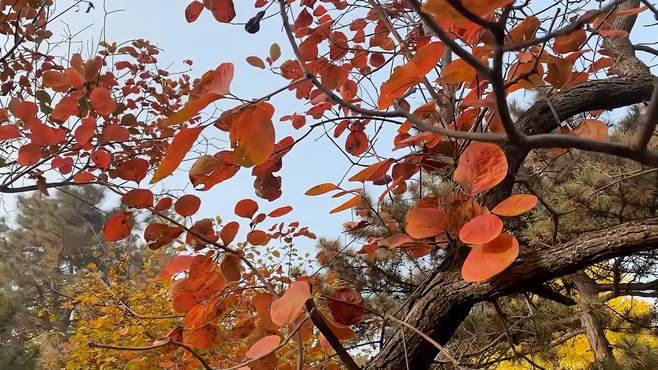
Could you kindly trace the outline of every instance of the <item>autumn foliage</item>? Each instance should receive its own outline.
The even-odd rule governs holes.
[[[14,58],[2,57],[1,92],[7,97],[0,111],[0,142],[4,150],[2,188],[6,192],[36,190],[46,195],[51,188],[79,184],[98,184],[119,195],[125,209],[108,216],[101,233],[107,242],[118,243],[137,236],[155,253],[175,252],[162,263],[158,276],[176,320],[166,335],[154,339],[143,350],[167,364],[180,361],[190,368],[293,368],[296,361],[305,361],[297,368],[353,368],[340,342],[354,337],[357,324],[391,321],[368,308],[367,300],[347,282],[312,272],[327,260],[308,260],[307,271],[263,260],[294,248],[299,239],[316,239],[315,234],[293,218],[296,206],[285,204],[279,172],[285,165],[284,158],[295,155],[297,144],[320,131],[349,160],[351,174],[332,182],[320,179],[304,194],[335,199],[335,207],[318,212],[331,223],[330,214],[350,211],[359,216],[377,216],[381,201],[418,195],[399,223],[389,222],[384,236],[371,237],[356,253],[368,259],[383,249],[418,261],[431,254],[467,250],[458,268],[464,281],[479,284],[504,273],[525,249],[509,223],[522,221],[541,201],[529,187],[514,186],[519,165],[514,153],[551,147],[556,157],[573,148],[616,154],[644,163],[655,163],[655,157],[612,142],[599,109],[588,109],[579,121],[563,124],[552,106],[559,125],[538,137],[515,126],[506,100],[530,91],[561,92],[585,83],[612,66],[612,48],[588,49],[585,44],[628,38],[628,32],[614,27],[613,17],[631,17],[649,8],[638,7],[620,12],[614,7],[576,11],[571,22],[554,29],[555,20],[517,0],[448,0],[369,2],[353,9],[347,0],[255,1],[255,14],[238,14],[232,0],[204,0],[180,6],[179,14],[191,23],[210,15],[220,24],[243,20],[246,32],[257,33],[262,22],[280,22],[288,48],[273,44],[265,56],[250,56],[244,61],[217,61],[217,67],[195,77],[188,71],[176,75],[158,67],[160,49],[146,40],[101,43],[98,54],[86,59],[76,52],[65,59],[35,53],[29,61],[24,52]],[[36,44],[51,37],[46,28],[51,1],[1,1],[2,14],[18,21],[16,36]],[[253,176],[253,198],[222,200],[234,204],[234,214],[221,219],[202,216],[202,192],[217,191],[241,171]],[[231,86],[242,82],[233,62],[272,72],[282,88],[243,100],[232,94]],[[179,175],[192,185],[184,193],[156,194],[151,185]],[[449,188],[439,197],[409,190],[427,176],[437,177]],[[220,151],[199,153],[198,144],[206,134],[222,138],[229,144]],[[269,100],[276,94],[296,102],[297,111],[283,111]],[[219,115],[204,119],[215,102],[231,106]],[[283,137],[278,126],[290,124],[295,134]],[[94,342],[95,348],[113,350],[112,346]],[[367,225],[354,223],[348,227],[352,232]],[[329,356],[331,349],[339,353],[338,359]]]

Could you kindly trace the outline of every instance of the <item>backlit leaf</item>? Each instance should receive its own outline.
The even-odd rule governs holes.
[[[330,211],[330,214],[332,214],[346,210],[357,206],[361,204],[362,199],[361,195],[357,195],[335,208]]]
[[[111,241],[116,241],[121,240],[129,236],[133,226],[132,221],[132,214],[129,212],[119,212],[108,219],[105,224],[103,228],[103,234],[106,240]]]
[[[459,183],[472,195],[476,195],[492,188],[501,182],[507,174],[508,166],[505,155],[501,149],[495,144],[479,142],[472,142],[464,151],[459,159],[457,167],[453,174],[454,180]]]
[[[426,238],[435,236],[441,233],[445,230],[447,219],[447,213],[441,209],[435,208],[421,208],[417,207],[408,210],[405,219],[405,231],[412,237],[418,239]]]
[[[305,192],[305,195],[310,196],[315,196],[324,194],[330,191],[336,190],[337,186],[331,183],[324,183],[312,187]]]
[[[514,217],[529,211],[534,208],[538,201],[537,197],[531,194],[515,194],[500,202],[491,212],[500,216]]]
[[[461,270],[462,277],[465,281],[472,282],[478,282],[486,280],[502,272],[513,263],[519,253],[519,246],[518,242],[514,236],[503,233],[493,240],[483,245],[472,246],[471,250],[464,263]]]
[[[292,283],[282,296],[272,302],[270,310],[271,319],[273,323],[279,326],[284,326],[291,323],[296,320],[304,307],[306,301],[311,298],[310,284],[305,281],[297,281]]]
[[[478,244],[484,244],[494,239],[501,234],[503,227],[503,223],[498,216],[492,213],[486,213],[475,217],[463,225],[459,233],[459,237],[461,241],[467,244],[477,245]]]
[[[146,189],[133,189],[124,194],[121,199],[122,203],[132,208],[142,209],[143,208],[148,208],[153,206],[153,194],[150,190]]]
[[[165,154],[163,159],[150,182],[152,184],[156,183],[172,174],[176,170],[191,148],[203,129],[203,127],[197,127],[195,128],[184,128],[175,135]]]
[[[280,336],[276,335],[270,335],[262,338],[255,342],[249,349],[246,353],[246,357],[251,359],[255,359],[260,358],[275,350],[279,345],[281,341]]]

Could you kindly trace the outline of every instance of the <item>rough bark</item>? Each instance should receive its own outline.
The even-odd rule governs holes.
[[[405,318],[407,322],[443,344],[447,342],[475,303],[501,297],[567,274],[573,273],[582,268],[614,257],[658,248],[658,217],[645,220],[629,222],[603,230],[585,233],[571,241],[551,247],[528,252],[523,255],[502,274],[483,283],[468,283],[463,281],[456,272],[438,274],[421,287],[412,299],[413,303]],[[405,352],[411,369],[428,369],[437,354],[437,349],[418,336],[406,335],[406,353],[402,343],[402,338],[398,330],[387,342],[378,356],[369,364],[368,369],[405,369]]]
[[[578,292],[579,298],[578,306],[579,310],[579,317],[583,331],[587,337],[589,345],[596,363],[600,365],[613,364],[614,360],[612,349],[605,335],[605,330],[600,318],[597,314],[603,304],[597,293],[596,283],[583,271],[573,274],[572,279]]]

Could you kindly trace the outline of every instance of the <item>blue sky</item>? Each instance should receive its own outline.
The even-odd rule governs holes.
[[[103,37],[103,27],[105,23],[105,40],[121,42],[139,38],[148,39],[162,49],[158,61],[161,67],[173,64],[169,70],[183,70],[182,60],[190,58],[194,61],[192,77],[196,77],[224,62],[234,62],[236,70],[231,90],[235,95],[248,99],[259,97],[285,85],[287,81],[267,71],[251,67],[244,61],[247,56],[255,55],[265,58],[272,43],[279,43],[283,51],[282,60],[290,59],[292,55],[277,19],[261,22],[261,31],[254,35],[246,33],[242,26],[222,24],[215,21],[210,12],[205,11],[195,23],[188,24],[184,16],[184,9],[190,1],[134,0],[108,0],[104,3],[95,0],[96,9],[86,14],[84,5],[79,12],[70,14],[51,26],[56,38],[66,34],[69,27],[72,34],[84,29],[79,39],[85,42],[76,45],[83,55]],[[332,199],[327,196],[309,197],[302,195],[307,189],[320,183],[338,181],[349,167],[349,163],[333,145],[325,139],[320,138],[321,132],[316,130],[284,158],[283,169],[278,173],[283,179],[283,196],[272,203],[255,197],[250,169],[243,169],[233,178],[216,186],[207,192],[199,192],[192,189],[185,170],[191,163],[183,164],[179,172],[152,189],[171,188],[184,189],[203,198],[203,205],[198,217],[212,217],[219,215],[225,220],[232,219],[234,203],[243,198],[256,199],[263,210],[268,211],[284,205],[292,205],[294,209],[290,216],[281,220],[298,220],[320,236],[340,236],[342,222],[350,218],[349,211],[329,216],[329,211],[346,199]],[[278,121],[279,116],[301,110],[303,106],[289,93],[284,93],[271,101],[277,110],[274,121],[277,140],[288,135],[299,137],[306,129],[292,130],[289,123]],[[236,0],[236,22],[245,22],[257,12],[252,1]],[[203,132],[208,136],[226,139],[226,133],[210,128]],[[59,2],[60,9],[75,2],[69,0]],[[104,7],[111,14],[104,20]]]

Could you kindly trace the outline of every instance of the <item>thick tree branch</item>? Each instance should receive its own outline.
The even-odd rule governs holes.
[[[406,322],[422,331],[440,343],[445,344],[475,303],[496,298],[521,291],[554,278],[575,272],[587,266],[615,257],[658,248],[658,217],[645,220],[625,223],[607,229],[586,233],[571,241],[548,248],[542,248],[525,253],[503,273],[494,278],[482,283],[468,283],[462,280],[456,272],[439,274],[422,287],[411,301],[414,303],[405,318]],[[369,365],[367,369],[391,369],[404,368],[404,354],[400,343],[401,337],[397,334],[392,336],[380,353]],[[437,349],[420,337],[407,338],[407,350],[410,369],[427,369],[437,354]]]

